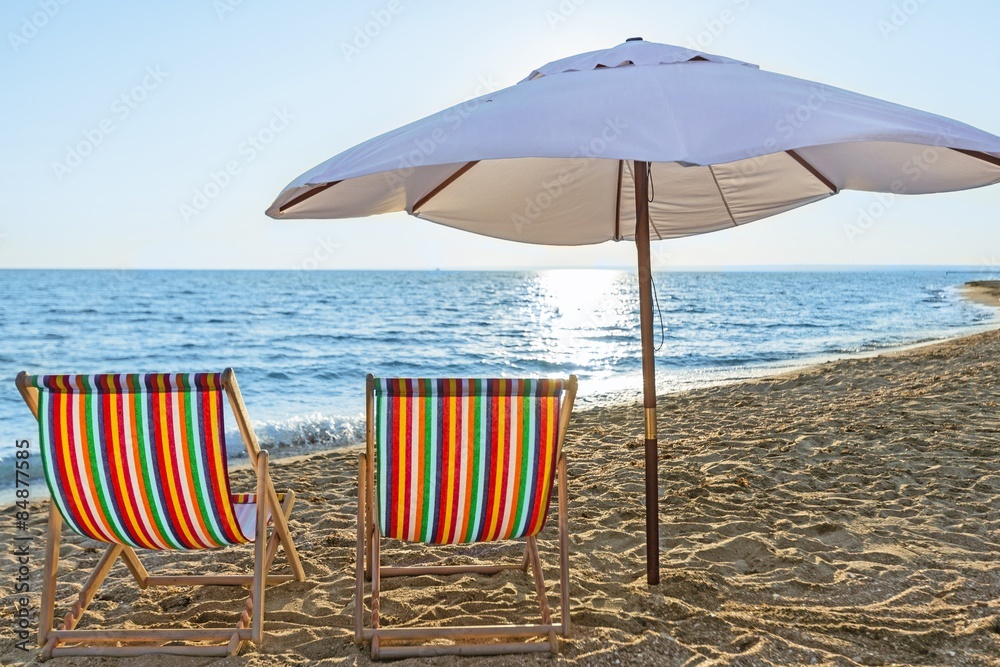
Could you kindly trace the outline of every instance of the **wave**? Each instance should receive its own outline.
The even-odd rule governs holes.
[[[288,450],[296,450],[296,453],[304,453],[342,448],[363,443],[365,435],[365,418],[361,415],[353,416],[329,415],[317,412],[305,415],[300,415],[278,420],[251,421],[261,447],[272,451],[277,455],[289,454]],[[227,431],[227,448],[229,455],[235,457],[246,456],[242,438],[237,430]]]

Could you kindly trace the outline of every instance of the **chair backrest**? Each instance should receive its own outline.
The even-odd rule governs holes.
[[[479,542],[515,538],[537,534],[545,524],[561,438],[561,408],[568,380],[485,379],[396,379],[374,378],[369,400],[374,400],[374,412],[375,511],[381,535],[397,539],[437,544]]]
[[[39,440],[45,476],[54,502],[66,523],[80,534],[101,541],[151,549],[193,549],[217,547],[251,541],[240,529],[230,492],[223,413],[223,374],[129,374],[28,376],[25,383],[38,389]]]

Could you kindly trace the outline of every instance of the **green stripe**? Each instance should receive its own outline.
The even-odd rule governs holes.
[[[50,402],[49,392],[43,387],[38,391],[39,439],[39,446],[47,485],[52,499],[64,519],[78,534],[84,534],[76,522],[71,519],[70,514],[62,499],[62,494],[58,493],[58,474],[53,467],[54,459],[58,458],[54,453],[51,457],[48,450],[52,439],[47,436],[47,425],[49,420]]]
[[[109,490],[106,482],[103,478],[103,464],[97,460],[97,451],[101,444],[95,438],[95,418],[93,413],[94,399],[88,380],[85,376],[81,376],[81,380],[84,386],[84,405],[85,413],[83,417],[86,428],[88,443],[88,456],[93,477],[96,494],[103,513],[103,517],[114,535],[121,543],[132,545],[132,541],[126,537],[118,524],[117,518],[109,506],[108,497]]]
[[[484,404],[482,393],[482,381],[476,379],[474,393],[470,400],[475,401],[473,410],[474,416],[474,442],[473,459],[470,463],[472,467],[472,487],[471,500],[463,542],[472,542],[475,537],[475,529],[479,516],[482,491],[480,487],[480,465],[483,447],[482,438],[482,414],[481,409]]]
[[[530,445],[531,439],[530,422],[531,398],[526,390],[521,397],[521,418],[522,446],[520,453],[521,463],[521,472],[519,481],[518,494],[512,532],[512,537],[517,537],[523,529],[522,524],[524,520],[526,499],[526,485],[528,474],[528,456],[530,452]]]
[[[229,543],[222,534],[210,505],[207,501],[204,487],[205,483],[204,465],[200,458],[199,454],[204,448],[196,446],[195,427],[195,419],[191,419],[200,408],[195,399],[199,394],[191,390],[190,375],[180,375],[179,384],[183,389],[182,398],[186,408],[186,415],[185,426],[187,438],[189,457],[192,462],[191,474],[193,479],[199,510],[211,538],[219,546]],[[207,421],[209,415],[203,415]]]
[[[147,437],[147,429],[149,422],[144,399],[149,396],[142,384],[142,377],[138,375],[130,375],[127,379],[139,386],[139,390],[133,393],[133,407],[136,418],[136,437],[141,460],[141,469],[146,490],[146,501],[160,533],[169,546],[175,549],[183,548],[182,544],[177,541],[172,531],[166,524],[157,494],[160,479],[154,485],[151,473],[152,465],[151,461],[152,451]]]
[[[423,493],[424,500],[421,515],[421,530],[419,536],[421,542],[430,542],[430,523],[429,514],[430,504],[428,500],[434,491],[434,481],[430,478],[431,458],[433,452],[432,443],[433,433],[432,429],[436,403],[436,398],[430,396],[432,381],[428,379],[424,381],[425,392],[424,429],[422,447],[424,451],[424,489],[419,490]]]

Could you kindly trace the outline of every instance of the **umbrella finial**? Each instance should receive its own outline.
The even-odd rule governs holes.
[[[631,37],[626,39],[626,42],[644,41],[642,37]]]

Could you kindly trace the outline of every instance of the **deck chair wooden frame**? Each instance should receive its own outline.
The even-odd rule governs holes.
[[[520,563],[469,565],[442,565],[382,567],[380,550],[381,532],[375,509],[377,447],[375,393],[377,379],[368,374],[366,409],[366,453],[359,455],[357,524],[355,641],[360,644],[369,641],[373,660],[448,655],[493,655],[559,651],[558,636],[568,637],[570,633],[567,492],[566,458],[563,445],[577,389],[577,379],[575,375],[566,380],[546,381],[562,383],[562,393],[557,420],[558,430],[555,440],[554,468],[555,487],[544,500],[546,509],[553,491],[557,492],[560,586],[561,599],[559,622],[553,622],[535,535],[525,536],[525,551]],[[459,574],[470,573],[489,575],[516,569],[531,571],[541,612],[541,623],[513,625],[382,627],[380,614],[380,587],[382,577]],[[370,579],[370,624],[365,624],[365,583]],[[450,640],[449,644],[427,642],[441,639]],[[402,382],[442,382],[423,380],[402,380]]]
[[[194,656],[234,656],[247,641],[263,642],[265,585],[305,580],[305,575],[287,523],[296,497],[293,492],[277,493],[270,477],[268,452],[261,449],[250,422],[233,370],[228,368],[218,376],[237,424],[256,475],[256,512],[253,538],[254,562],[252,575],[226,575],[158,576],[149,574],[140,561],[132,545],[104,541],[109,544],[58,628],[53,628],[60,542],[64,519],[54,500],[50,505],[42,583],[38,638],[42,660],[65,655],[135,656],[155,653]],[[122,559],[141,589],[153,586],[248,586],[250,591],[236,625],[231,628],[209,629],[75,629],[117,559]],[[25,371],[15,378],[18,389],[35,418],[39,419],[39,390]],[[268,575],[279,546],[283,547],[292,575]],[[219,422],[223,419],[220,399]],[[274,526],[268,537],[268,525]]]

